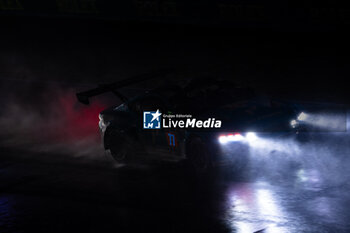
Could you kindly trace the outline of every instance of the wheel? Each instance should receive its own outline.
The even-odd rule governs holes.
[[[126,132],[116,129],[111,128],[113,129],[108,129],[106,130],[104,140],[105,148],[110,150],[110,152],[114,160],[118,162],[124,162],[130,159],[133,153],[134,149],[134,140]]]

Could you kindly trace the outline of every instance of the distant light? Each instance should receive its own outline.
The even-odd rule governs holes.
[[[290,123],[290,124],[294,129],[298,124],[298,122],[296,120],[292,120]]]
[[[298,115],[297,120],[301,121],[305,121],[306,120],[308,115],[303,112],[302,112]]]

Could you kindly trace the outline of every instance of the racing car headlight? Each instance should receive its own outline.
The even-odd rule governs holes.
[[[244,140],[244,138],[240,133],[236,133],[234,134],[220,135],[218,139],[219,143],[224,144],[230,142],[239,141]]]
[[[307,119],[308,115],[306,113],[302,112],[297,116],[297,120],[300,121],[305,121]]]
[[[247,140],[249,141],[253,141],[257,139],[257,135],[253,132],[248,132],[246,135]]]

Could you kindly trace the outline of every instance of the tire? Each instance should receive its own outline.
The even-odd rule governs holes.
[[[116,162],[120,162],[121,163],[130,160],[134,151],[134,146],[135,144],[133,139],[126,132],[116,129],[111,128],[106,130],[104,140],[105,148],[110,150],[111,155]]]

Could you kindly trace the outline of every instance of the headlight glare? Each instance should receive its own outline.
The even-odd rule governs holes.
[[[239,133],[236,133],[232,134],[220,135],[218,139],[219,143],[224,144],[228,142],[240,141],[244,140],[244,137]]]
[[[293,119],[290,123],[290,124],[294,129],[298,124],[297,120],[295,120]]]
[[[298,115],[297,120],[300,121],[305,121],[308,115],[306,113],[302,112]]]

